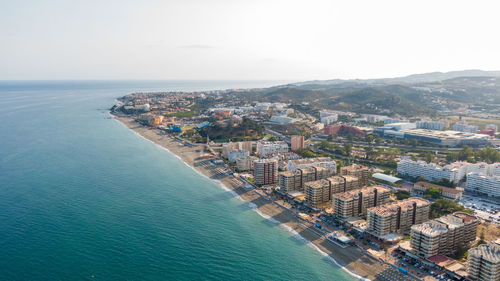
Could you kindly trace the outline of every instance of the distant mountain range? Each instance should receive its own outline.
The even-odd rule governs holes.
[[[461,77],[500,77],[500,71],[491,71],[477,70],[473,69],[471,70],[467,70],[444,72],[434,72],[419,74],[414,74],[402,77],[389,78],[367,79],[352,79],[346,80],[342,79],[322,80],[317,80],[294,83],[292,85],[300,86],[313,84],[316,85],[328,85],[348,83],[365,84],[384,84],[407,83],[421,83],[428,82],[439,81]]]
[[[465,70],[442,73],[438,72],[412,75],[394,78],[341,80],[341,79],[302,82],[256,90],[251,90],[241,93],[248,101],[264,101],[294,103],[309,102],[313,107],[352,111],[360,113],[399,115],[408,117],[419,116],[427,116],[436,117],[439,112],[446,112],[456,109],[465,109],[472,105],[478,105],[487,110],[496,111],[500,102],[500,71]]]

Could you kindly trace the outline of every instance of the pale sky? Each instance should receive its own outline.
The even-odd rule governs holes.
[[[392,77],[425,72],[469,69],[500,70],[500,1],[418,0],[322,1],[226,0],[105,1],[0,0],[0,80],[23,79],[179,79],[296,80]]]

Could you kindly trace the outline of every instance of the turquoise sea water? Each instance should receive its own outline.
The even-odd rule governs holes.
[[[236,87],[269,86],[271,82],[118,81],[66,82],[0,82],[0,280],[352,280],[351,276],[302,241],[255,213],[248,204],[237,199],[213,182],[201,176],[168,152],[135,134],[116,121],[108,118],[107,109],[115,103],[115,98],[134,91],[218,89]]]

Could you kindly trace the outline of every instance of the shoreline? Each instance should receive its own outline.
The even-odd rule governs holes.
[[[300,221],[292,212],[264,197],[253,189],[244,189],[238,179],[233,176],[218,177],[213,170],[215,166],[197,158],[205,153],[203,144],[195,144],[191,146],[185,146],[183,142],[167,134],[159,134],[157,129],[153,129],[140,125],[132,117],[118,116],[111,114],[112,118],[125,126],[139,136],[159,146],[172,154],[182,162],[196,172],[212,181],[241,201],[247,202],[249,207],[262,217],[288,232],[298,239],[303,241],[310,247],[317,251],[331,262],[354,278],[364,280],[376,280],[379,274],[386,270],[389,266],[363,252],[358,247],[350,246],[344,249],[327,240],[316,232],[313,225],[307,225]]]

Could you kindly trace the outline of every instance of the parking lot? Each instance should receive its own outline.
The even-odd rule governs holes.
[[[491,199],[480,197],[473,195],[467,195],[463,194],[463,199],[458,203],[470,209],[474,210],[474,214],[478,217],[483,220],[500,224],[500,203],[496,202]]]

